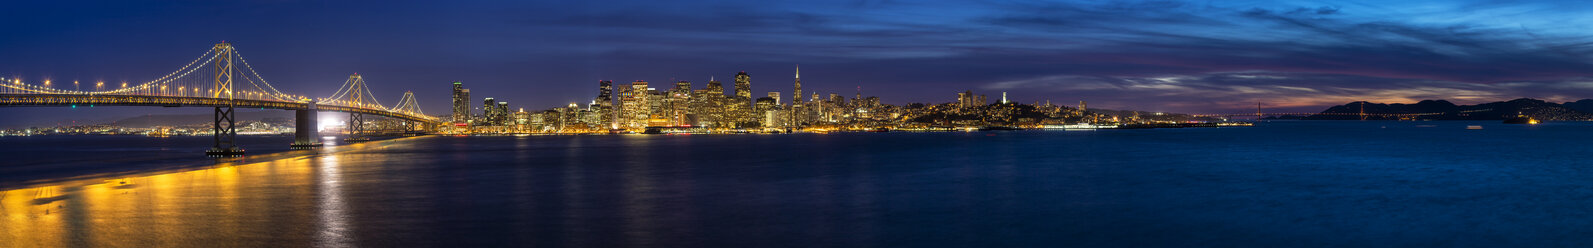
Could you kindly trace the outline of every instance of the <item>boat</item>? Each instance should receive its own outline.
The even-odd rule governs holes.
[[[1466,129],[1471,130],[1479,130],[1483,129],[1483,127],[1479,125],[1468,125]]]

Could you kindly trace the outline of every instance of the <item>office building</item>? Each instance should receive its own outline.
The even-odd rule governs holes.
[[[452,118],[454,123],[468,123],[471,115],[469,104],[469,89],[465,89],[460,81],[453,81],[452,103],[452,110],[453,108]]]

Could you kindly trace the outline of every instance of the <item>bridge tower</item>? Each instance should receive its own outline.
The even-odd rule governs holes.
[[[364,125],[366,121],[363,113],[354,112],[350,112],[350,119],[346,126],[350,136],[344,140],[350,142],[367,141],[370,139],[364,136]],[[354,97],[349,100],[348,105],[353,106],[364,106],[368,104],[375,104],[365,102],[364,95],[369,94],[366,90],[363,79],[358,73],[354,73],[349,80],[353,82],[348,93]]]
[[[1257,102],[1256,105],[1256,115],[1257,120],[1259,120],[1263,118],[1263,114],[1261,102]]]
[[[1358,115],[1359,115],[1361,121],[1363,121],[1367,120],[1367,118],[1364,107],[1365,107],[1366,102],[1365,101],[1361,101],[1359,105],[1359,111]]]
[[[211,97],[219,99],[225,99],[227,103],[226,107],[214,107],[213,129],[215,145],[210,150],[206,151],[206,156],[219,157],[235,157],[244,155],[244,150],[236,146],[236,124],[234,110],[233,79],[234,64],[232,60],[234,56],[234,48],[228,43],[224,41],[214,46],[213,50],[216,54],[215,65],[216,72]]]

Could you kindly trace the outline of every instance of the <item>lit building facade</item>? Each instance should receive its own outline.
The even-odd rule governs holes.
[[[465,89],[460,81],[453,81],[452,101],[452,118],[454,123],[468,123],[471,115],[469,104],[469,89]]]
[[[616,128],[617,124],[613,117],[615,117],[613,103],[613,85],[612,81],[606,80],[599,81],[600,86],[599,93],[590,107],[594,111],[597,118],[593,123],[608,129]]]

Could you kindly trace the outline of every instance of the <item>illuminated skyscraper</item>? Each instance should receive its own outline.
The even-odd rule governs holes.
[[[467,123],[470,116],[469,100],[469,90],[464,88],[461,81],[453,81],[452,104],[452,110],[453,108],[452,118],[455,123]]]
[[[800,75],[800,70],[799,65],[796,69],[796,73],[794,79],[794,89],[793,93],[792,102],[793,107],[799,107],[802,103],[802,95]]]
[[[690,124],[686,122],[692,90],[690,81],[679,81],[668,91],[666,100],[665,98],[663,103],[667,106],[664,110],[670,125],[676,126]]]
[[[794,88],[791,108],[786,112],[791,115],[791,116],[786,119],[787,122],[795,124],[799,124],[803,121],[801,113],[805,112],[801,87],[800,72],[799,66],[797,66],[795,71],[794,82]]]
[[[784,103],[782,103],[780,97],[781,99],[780,93],[776,91],[772,92],[767,92],[767,97],[772,99],[774,104],[778,106],[784,106]]]
[[[646,89],[647,94],[645,100],[647,104],[648,112],[648,118],[645,119],[644,126],[662,126],[671,125],[671,122],[667,115],[668,111],[667,105],[665,103],[665,99],[668,99],[668,95],[666,91],[659,91],[656,89],[650,87]]]
[[[498,102],[495,108],[495,113],[497,114],[496,121],[493,125],[498,126],[507,126],[510,122],[509,117],[508,102]]]
[[[711,78],[704,91],[693,98],[699,103],[694,107],[700,121],[700,125],[705,124],[713,128],[722,128],[731,127],[734,121],[727,117],[727,107],[725,106],[727,101],[722,83]]]
[[[612,81],[606,80],[599,81],[600,87],[600,93],[594,101],[593,110],[597,116],[597,125],[602,126],[593,128],[603,129],[614,128],[617,126],[614,118],[613,107],[613,85]]]
[[[632,83],[630,87],[624,89],[621,96],[621,102],[619,118],[621,128],[634,129],[644,128],[650,116],[650,105],[649,100],[650,94],[647,82],[639,80]]]
[[[755,117],[752,103],[750,81],[750,76],[744,71],[737,73],[734,79],[734,95],[730,97],[725,105],[727,115],[733,116],[734,122],[739,125],[744,123],[749,124],[759,122],[758,118]]]
[[[734,79],[735,81],[734,85],[735,89],[735,96],[746,99],[750,102],[751,98],[750,76],[744,71],[737,73]]]
[[[483,122],[479,125],[488,126],[493,126],[498,125],[499,122],[496,103],[495,98],[488,97],[484,99],[482,107],[483,111]]]

